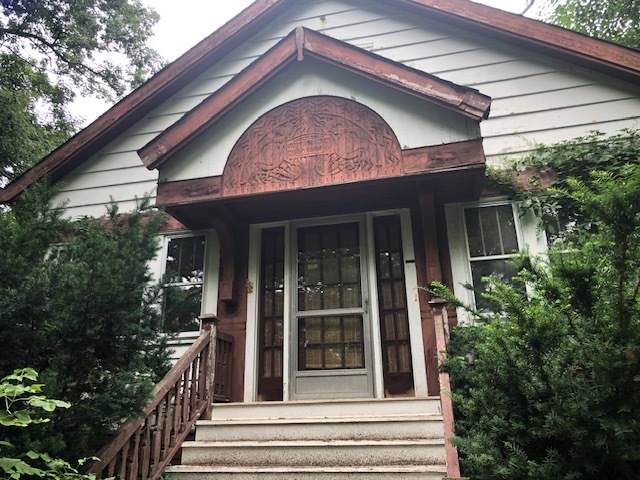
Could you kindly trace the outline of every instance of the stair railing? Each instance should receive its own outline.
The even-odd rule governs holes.
[[[429,302],[431,306],[434,320],[436,345],[438,357],[441,411],[443,419],[447,475],[447,479],[456,479],[461,478],[457,447],[451,443],[451,439],[454,435],[454,418],[449,373],[442,369],[442,365],[446,359],[446,349],[449,338],[449,327],[447,311],[447,304],[445,300],[440,298],[434,298]]]
[[[229,390],[233,337],[217,330],[214,316],[206,316],[203,320],[203,330],[200,336],[161,381],[155,386],[153,399],[144,410],[142,417],[125,423],[111,442],[96,455],[99,459],[88,472],[96,475],[97,479],[112,477],[122,480],[157,480],[177,452],[199,418],[211,419],[211,405],[213,401],[229,401]]]

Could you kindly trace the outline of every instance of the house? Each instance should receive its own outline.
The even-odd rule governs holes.
[[[196,313],[218,315],[218,328],[234,339],[229,405],[219,407],[221,418],[236,418],[236,434],[255,419],[280,419],[261,434],[253,430],[220,446],[204,435],[183,454],[201,469],[174,467],[173,474],[188,479],[206,473],[212,478],[352,478],[387,478],[393,471],[401,478],[457,476],[455,451],[443,440],[450,435],[452,414],[436,358],[449,327],[459,320],[417,287],[439,279],[471,303],[477,300],[462,284],[477,284],[484,275],[508,270],[506,259],[519,247],[544,252],[546,241],[533,218],[521,217],[508,198],[487,196],[483,188],[486,165],[597,129],[609,133],[640,126],[640,52],[464,0],[259,0],[183,55],[0,192],[0,200],[9,201],[45,173],[63,184],[59,197],[66,201],[69,216],[100,216],[112,197],[127,211],[142,194],[150,193],[172,216],[155,269],[158,277],[170,271],[170,283],[193,302],[190,313],[175,324],[189,330]],[[228,466],[207,461],[206,447],[223,449]],[[274,450],[251,450],[251,438],[265,443],[278,438]],[[189,345],[198,333],[180,333],[180,343]],[[435,418],[437,434],[424,434]],[[319,454],[319,443],[336,448]],[[244,473],[232,469],[244,463]]]

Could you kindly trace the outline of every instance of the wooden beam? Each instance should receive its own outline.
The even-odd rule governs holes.
[[[185,146],[191,141],[196,138],[208,127],[220,119],[236,105],[267,82],[283,68],[296,58],[297,52],[295,36],[289,35],[274,47],[244,70],[151,142],[138,151],[139,156],[148,169],[157,168],[162,162]]]
[[[304,48],[315,57],[369,78],[383,84],[411,94],[429,102],[434,103],[462,114],[474,120],[479,121],[488,116],[491,98],[475,90],[461,86],[361,49],[310,30],[305,29],[305,35]]]
[[[157,189],[156,204],[166,206],[209,202],[220,198],[222,176],[208,177],[169,182],[159,183]]]
[[[215,229],[219,239],[221,252],[220,256],[222,269],[221,276],[219,283],[219,290],[218,299],[222,302],[233,305],[237,303],[237,275],[238,253],[236,246],[235,228],[237,223],[224,207],[218,207],[214,211],[210,211],[208,217],[207,222]]]
[[[412,149],[402,150],[404,173],[386,178],[390,180],[419,175],[453,172],[470,168],[483,168],[485,164],[485,159],[482,147],[482,140],[470,140],[470,141]],[[225,196],[222,188],[223,176],[218,176],[208,177],[162,183],[158,185],[156,203],[161,206],[169,207],[174,206],[210,203],[226,198],[252,197],[257,194],[235,195]],[[332,186],[337,184],[327,182],[319,184],[315,187]],[[380,181],[380,178],[371,178],[360,182]],[[291,191],[285,188],[279,192]]]
[[[482,165],[486,163],[486,159],[484,153],[482,139],[478,139],[435,146],[430,146],[403,150],[403,161],[405,174],[422,173],[428,172],[433,173],[455,170],[465,166],[478,165]]]
[[[419,200],[425,255],[428,286],[435,281],[442,282],[442,270],[440,262],[440,257],[437,234],[437,226],[435,208],[433,193],[421,193],[419,195]]]

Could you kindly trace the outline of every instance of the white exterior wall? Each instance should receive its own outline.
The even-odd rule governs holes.
[[[144,168],[136,152],[241,71],[298,26],[304,26],[396,61],[461,85],[474,88],[493,98],[490,118],[479,125],[488,162],[499,162],[502,158],[525,153],[539,144],[549,144],[583,135],[594,129],[613,134],[624,128],[640,128],[640,88],[593,72],[535,54],[437,22],[423,20],[416,16],[396,13],[381,2],[358,0],[302,0],[284,16],[197,78],[187,87],[166,101],[66,177],[57,201],[66,203],[70,217],[105,215],[105,204],[115,200],[123,212],[133,209],[137,197],[155,194],[159,173]],[[160,179],[173,180],[221,174],[228,155],[240,135],[262,114],[287,101],[310,95],[337,95],[363,103],[381,115],[396,133],[403,148],[453,142],[477,137],[473,123],[445,110],[339,69],[307,60],[288,68],[258,94],[242,104],[220,124],[180,154],[179,159],[163,166]],[[462,299],[468,293],[459,287],[470,279],[461,205],[450,205],[447,210],[447,223],[456,292]],[[217,240],[210,250],[215,257],[209,271],[215,278],[210,279],[203,312],[214,311],[217,292]],[[524,242],[534,251],[544,248],[544,239],[540,238],[533,222],[522,222],[521,233]],[[158,256],[151,266],[157,276],[161,273],[164,258]],[[190,339],[182,338],[176,346],[176,356],[190,344]]]
[[[135,152],[256,59],[297,26],[304,26],[453,82],[477,89],[493,98],[491,117],[481,123],[485,152],[490,162],[506,155],[519,154],[540,145],[570,139],[596,129],[611,133],[627,128],[639,128],[640,92],[637,86],[614,81],[604,76],[472,34],[439,22],[425,21],[414,15],[399,14],[380,2],[357,0],[305,0],[300,2],[279,20],[256,34],[254,38],[203,74],[185,89],[166,102],[68,176],[59,200],[68,199],[69,215],[100,215],[104,210],[103,205],[113,197],[126,210],[133,205],[134,197],[154,192],[157,173],[146,171]],[[424,135],[414,136],[407,132],[400,144],[410,146],[424,139]],[[302,88],[297,95],[318,94],[311,89]],[[221,151],[229,150],[230,139]],[[383,117],[392,124],[385,111]],[[291,99],[293,94],[279,97]],[[219,166],[210,171],[220,172]],[[225,161],[216,157],[216,163]]]
[[[196,141],[160,168],[160,178],[164,181],[171,181],[221,175],[228,157],[236,142],[255,120],[274,108],[298,98],[317,95],[337,96],[353,100],[365,105],[381,115],[395,133],[402,148],[411,148],[463,141],[478,138],[479,134],[476,123],[448,110],[420,100],[410,95],[386,88],[377,83],[330,65],[312,60],[306,60],[300,64],[296,62],[262,88],[259,95],[252,96]]]

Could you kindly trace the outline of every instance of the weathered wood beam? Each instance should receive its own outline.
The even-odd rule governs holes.
[[[453,110],[474,120],[479,121],[488,116],[491,98],[474,90],[461,86],[361,49],[310,30],[305,29],[304,49],[315,57],[369,78],[375,81],[413,95],[425,100]]]
[[[158,205],[168,206],[172,205],[209,202],[220,198],[222,176],[207,177],[160,183],[157,189],[157,194],[156,201]]]
[[[470,118],[475,121],[480,121],[488,115],[491,99],[476,90],[460,86],[406,66],[332,38],[301,27],[297,28],[267,52],[161,134],[137,152],[148,169],[157,168],[222,118],[240,102],[256,91],[279,72],[295,60],[302,61],[310,57],[348,70],[354,73]]]
[[[402,150],[404,174],[387,178],[394,179],[417,175],[451,172],[468,168],[481,167],[485,166],[485,159],[482,147],[482,140],[472,140],[464,142]],[[156,201],[158,205],[170,207],[172,206],[214,202],[226,197],[223,194],[221,187],[223,180],[222,176],[208,177],[161,183],[158,188]],[[377,180],[376,177],[362,182]],[[327,183],[318,186],[327,186],[333,184]]]
[[[403,161],[405,174],[426,173],[434,173],[455,170],[467,166],[477,165],[486,163],[482,142],[482,139],[465,141],[434,146],[429,146],[403,150]]]
[[[433,193],[425,193],[421,192],[419,195],[419,201],[422,224],[427,276],[428,285],[435,281],[442,282],[442,270],[440,262],[440,257],[437,234],[437,226],[435,208]]]

